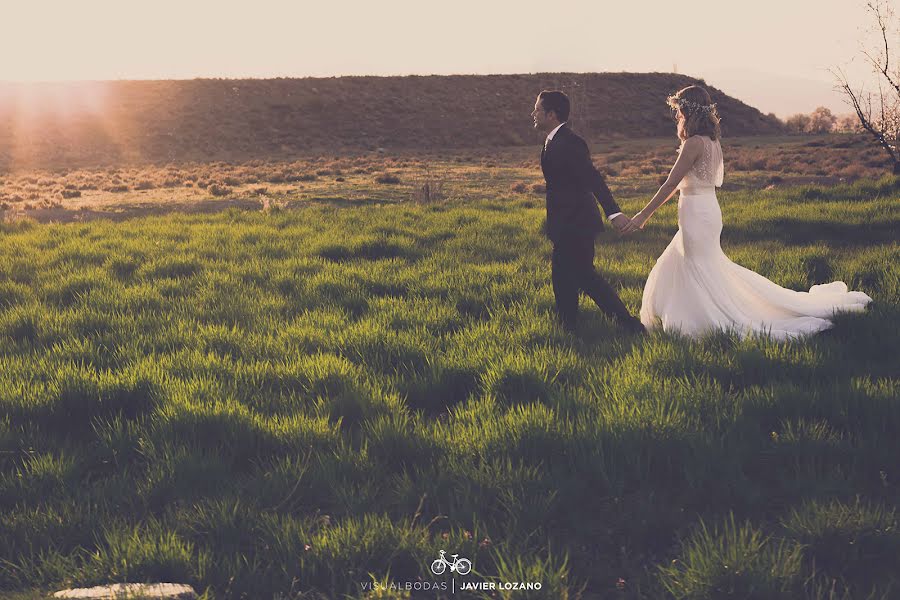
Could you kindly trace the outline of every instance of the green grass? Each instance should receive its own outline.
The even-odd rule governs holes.
[[[900,412],[897,357],[900,352],[899,182],[887,179],[840,187],[725,192],[723,246],[733,260],[795,290],[838,278],[876,299],[868,313],[840,316],[831,333],[789,343],[719,334],[693,341],[672,335],[627,336],[584,299],[580,333],[570,336],[553,325],[548,243],[541,237],[542,198],[518,195],[429,206],[316,206],[267,214],[237,211],[61,225],[5,224],[0,246],[0,589],[13,592],[142,580],[185,581],[212,598],[364,598],[360,582],[434,580],[427,568],[442,549],[472,560],[473,574],[456,580],[541,580],[546,598],[890,598],[899,593]],[[636,314],[645,277],[676,229],[674,201],[635,237],[600,236],[596,262]],[[631,213],[646,200],[628,196],[620,203]]]

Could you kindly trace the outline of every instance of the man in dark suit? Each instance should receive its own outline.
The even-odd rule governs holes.
[[[541,156],[541,165],[546,183],[546,232],[553,245],[551,276],[558,318],[566,330],[575,331],[577,319],[579,291],[584,291],[601,310],[632,332],[639,333],[646,331],[638,318],[632,316],[614,290],[595,269],[593,264],[595,236],[604,228],[598,202],[615,228],[621,232],[630,221],[620,210],[602,176],[593,165],[587,143],[567,126],[571,106],[568,97],[561,91],[545,90],[539,94],[532,114],[535,128],[548,133]]]

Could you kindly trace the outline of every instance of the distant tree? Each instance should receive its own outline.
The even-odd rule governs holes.
[[[805,133],[808,129],[810,123],[810,119],[809,115],[799,113],[786,118],[785,125],[790,133]]]
[[[827,107],[819,106],[809,116],[810,120],[807,126],[807,132],[817,134],[830,133],[835,126],[837,119]]]
[[[865,130],[863,130],[858,118],[855,114],[849,114],[838,117],[833,130],[840,133],[861,133]]]
[[[891,63],[892,44],[896,46],[898,39],[898,25],[893,8],[888,0],[873,0],[867,3],[867,9],[874,21],[874,29],[880,39],[875,47],[863,48],[862,52],[877,78],[877,92],[865,91],[862,86],[858,87],[851,83],[841,67],[830,70],[837,81],[837,86],[844,94],[854,109],[861,127],[878,141],[890,158],[894,174],[900,174],[900,69]]]

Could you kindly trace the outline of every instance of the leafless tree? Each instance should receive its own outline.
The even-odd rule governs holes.
[[[808,127],[808,132],[816,134],[821,134],[833,132],[837,119],[827,107],[819,106],[809,115],[810,119]]]
[[[838,67],[830,70],[837,83],[837,87],[845,96],[854,110],[862,128],[874,137],[891,159],[894,174],[900,174],[900,69],[891,62],[892,45],[896,46],[898,39],[898,22],[889,0],[871,0],[865,5],[874,21],[874,30],[879,38],[878,42],[862,49],[862,54],[874,72],[877,82],[877,92],[867,91],[864,86],[856,86],[851,82],[842,68]]]
[[[811,119],[808,114],[799,113],[788,117],[785,121],[785,125],[790,132],[799,134],[806,133],[808,130]]]

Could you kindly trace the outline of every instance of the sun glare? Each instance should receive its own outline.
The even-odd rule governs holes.
[[[40,118],[50,118],[61,121],[81,116],[95,117],[101,115],[107,107],[108,93],[108,85],[101,82],[36,82],[32,83],[12,83],[3,85],[0,100],[1,109],[7,118],[11,117],[16,121]]]
[[[130,154],[125,151],[126,144],[121,135],[120,121],[113,110],[115,95],[112,82],[25,82],[0,84],[0,124],[5,125],[6,135],[0,135],[8,160],[4,161],[6,168],[25,169],[39,165],[71,160],[78,156],[86,157],[91,154],[91,149],[112,143],[118,156]]]

